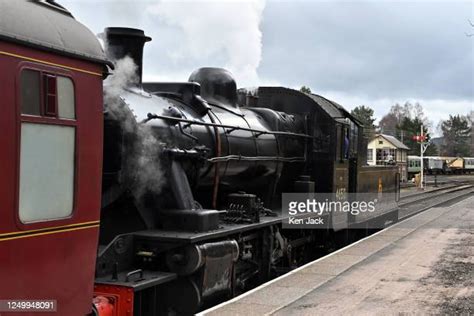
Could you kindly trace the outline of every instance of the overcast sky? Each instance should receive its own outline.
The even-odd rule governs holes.
[[[131,1],[59,0],[83,23],[98,34],[106,26],[127,26],[141,28],[154,40],[145,47],[144,80],[186,81],[193,70],[205,66],[227,67],[235,74],[238,86],[280,85],[295,88],[308,85],[313,92],[330,98],[350,109],[362,103],[372,107],[379,118],[388,112],[391,105],[407,101],[420,102],[434,127],[450,114],[466,114],[474,108],[474,37],[465,36],[474,32],[468,21],[474,21],[474,2],[470,1],[247,1]]]

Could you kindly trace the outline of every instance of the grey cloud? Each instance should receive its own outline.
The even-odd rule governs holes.
[[[471,2],[449,2],[318,2],[299,2],[275,2],[268,4],[264,16],[263,33],[264,55],[259,71],[261,75],[287,79],[288,84],[300,83],[311,86],[316,90],[332,90],[363,95],[373,98],[392,97],[417,98],[440,98],[473,99],[473,39],[465,36],[470,27],[466,20],[470,17]]]
[[[107,26],[126,26],[143,28],[154,39],[145,47],[144,78],[150,80],[184,81],[197,68],[205,66],[229,66],[233,56],[245,56],[234,63],[242,66],[242,60],[249,60],[253,68],[257,67],[258,82],[251,76],[239,76],[238,86],[281,85],[296,88],[306,84],[316,92],[334,98],[349,109],[363,103],[374,108],[378,117],[386,113],[394,102],[420,101],[435,127],[438,120],[451,114],[466,114],[474,103],[474,37],[465,36],[466,31],[474,33],[467,20],[473,20],[473,2],[469,1],[299,1],[266,1],[259,27],[262,37],[262,46],[260,52],[257,32],[247,41],[244,34],[250,29],[243,27],[252,15],[241,10],[238,0],[231,2],[228,9],[215,10],[216,1],[174,1],[171,8],[159,4],[163,1],[130,1],[59,0],[81,21],[97,33]],[[191,18],[189,23],[199,23],[199,32],[195,34],[185,20]],[[235,26],[225,29],[216,29],[228,20]],[[228,37],[230,30],[237,40]],[[255,31],[255,19],[250,19]],[[219,23],[212,23],[217,16]]]

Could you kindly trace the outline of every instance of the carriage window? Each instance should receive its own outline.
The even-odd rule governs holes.
[[[44,75],[44,85],[45,97],[44,102],[45,100],[45,115],[47,116],[56,117],[57,112],[56,107],[57,100],[56,95],[57,95],[56,82],[56,77],[51,75]]]
[[[19,217],[22,223],[26,223],[66,218],[72,214],[74,205],[75,159],[76,130],[77,124],[75,120],[75,103],[74,84],[70,78],[47,72],[27,69],[22,71],[20,75],[20,90],[21,126],[19,168]]]
[[[343,149],[342,151],[343,144],[343,140],[342,136],[341,127],[338,125],[337,124],[336,131],[336,138],[337,142],[336,149],[336,159],[338,160],[342,160],[342,155]]]
[[[23,122],[21,126],[20,167],[19,210],[20,220],[25,223],[30,222],[63,218],[71,215],[73,208],[74,184],[74,172],[75,128],[70,126],[31,123]]]
[[[75,101],[74,86],[71,79],[63,76],[59,76],[28,69],[21,72],[21,114],[40,116],[53,117],[63,119],[75,119]]]
[[[58,115],[60,118],[73,119],[75,118],[75,105],[74,86],[72,81],[70,78],[57,76],[57,80],[58,100]]]
[[[358,150],[358,134],[359,132],[358,127],[355,123],[351,121],[350,128],[350,141],[351,153],[355,155],[356,157]]]
[[[22,114],[35,115],[41,115],[40,108],[41,104],[40,99],[40,73],[36,71],[30,70],[24,70],[21,74],[21,110]]]
[[[349,157],[351,142],[349,134],[349,129],[347,128],[342,128],[342,141],[341,139],[342,145],[341,160],[344,160],[349,158]]]

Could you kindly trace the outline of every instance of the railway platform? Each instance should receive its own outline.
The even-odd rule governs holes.
[[[202,312],[202,315],[296,315],[387,314],[474,314],[474,198],[471,194],[467,199],[427,210],[326,256],[303,266],[229,301]]]

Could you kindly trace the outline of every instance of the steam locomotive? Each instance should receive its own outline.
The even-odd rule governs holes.
[[[165,83],[142,81],[144,44],[152,39],[141,30],[126,28],[107,28],[104,32],[105,54],[89,30],[77,22],[67,10],[53,1],[15,2],[0,0],[0,61],[6,106],[0,123],[10,137],[0,136],[0,144],[3,148],[0,185],[5,192],[0,201],[3,212],[0,224],[0,253],[10,256],[2,265],[0,297],[57,300],[57,310],[63,315],[82,315],[92,312],[98,315],[131,315],[190,314],[249,289],[310,260],[348,238],[352,228],[366,229],[373,222],[383,223],[398,219],[396,207],[364,215],[329,214],[324,229],[282,229],[282,197],[283,193],[337,193],[340,197],[350,193],[375,192],[381,198],[397,200],[400,179],[394,167],[366,167],[366,142],[361,124],[340,105],[321,96],[281,87],[260,87],[255,90],[238,89],[230,71],[218,68],[201,68],[192,73],[187,82]],[[134,64],[123,85],[105,81],[103,93],[101,77],[118,78],[121,60]],[[7,21],[20,15],[29,17],[36,30]],[[53,32],[50,25],[62,25]]]

